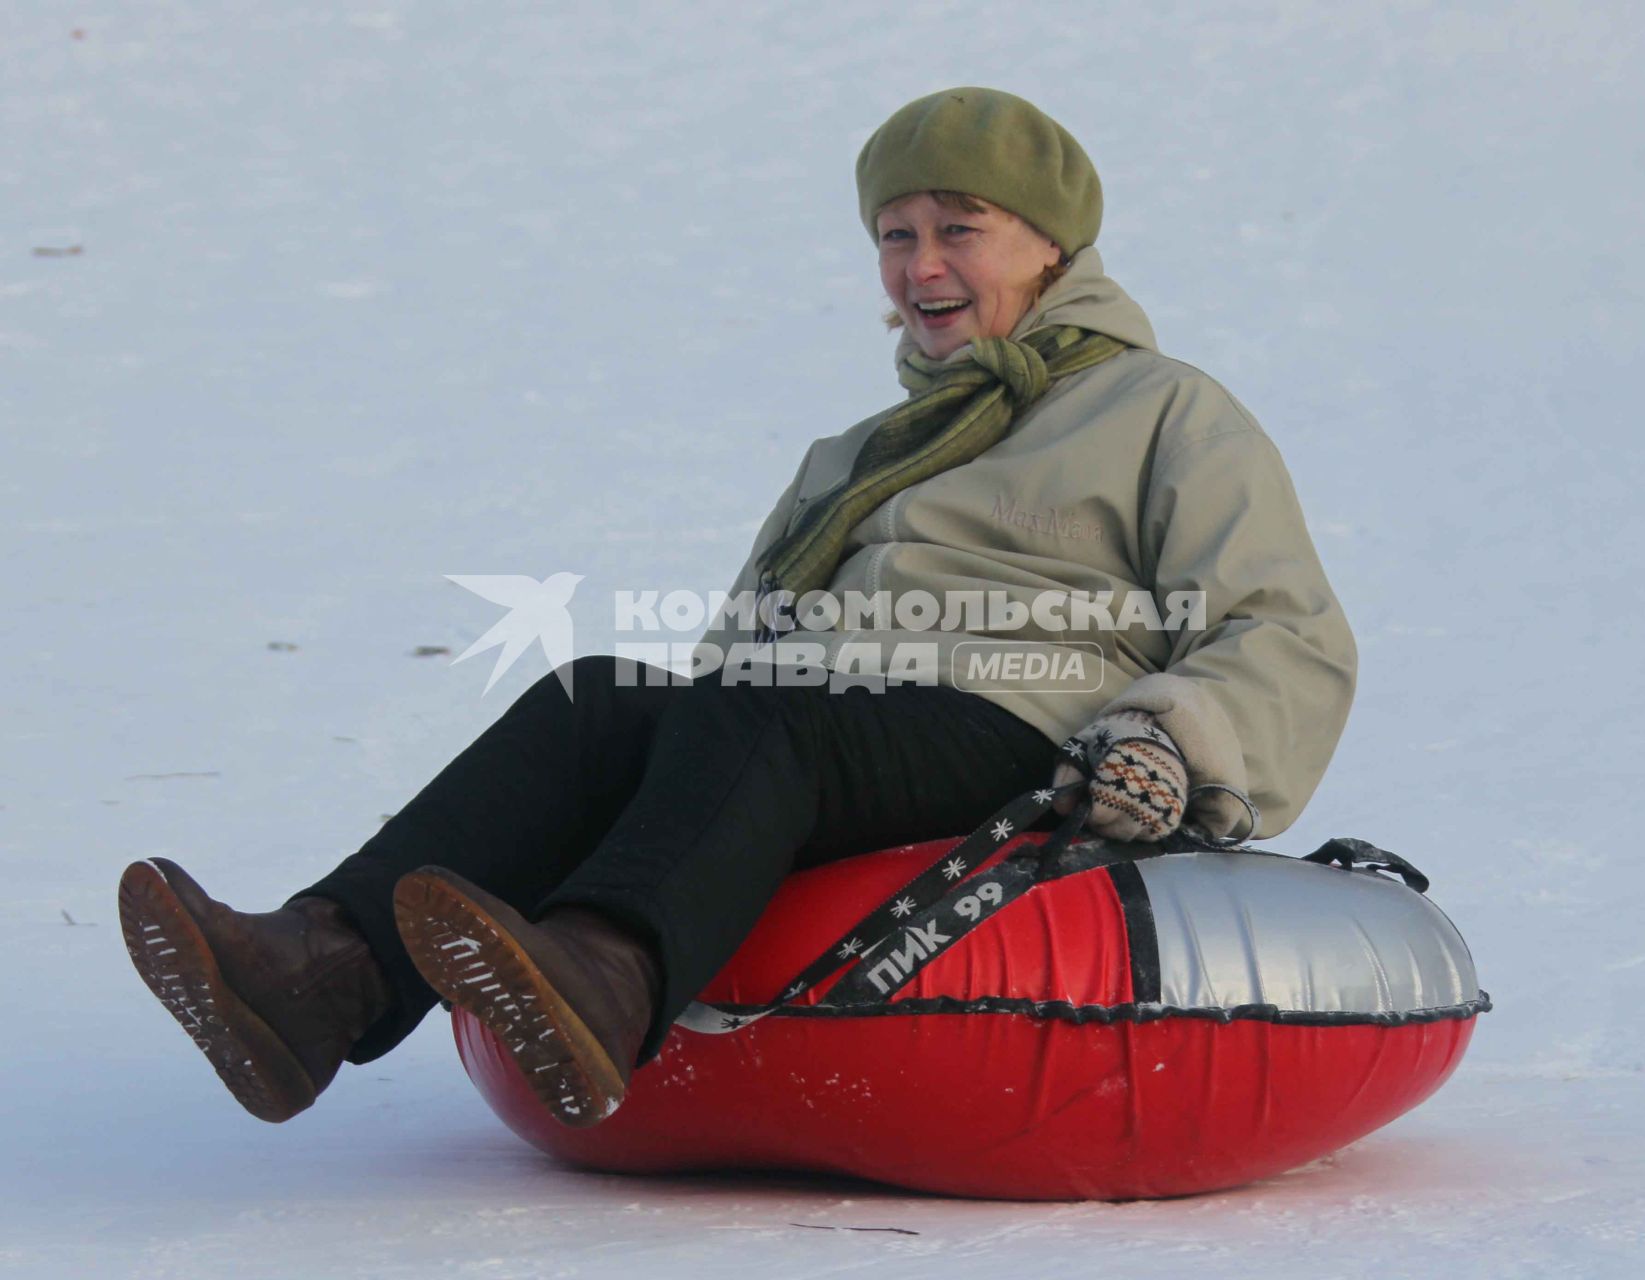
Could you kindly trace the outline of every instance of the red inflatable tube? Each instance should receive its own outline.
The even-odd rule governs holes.
[[[459,1011],[453,1024],[463,1065],[495,1111],[521,1137],[559,1158],[590,1169],[641,1172],[742,1168],[825,1170],[943,1194],[1025,1200],[1160,1197],[1224,1188],[1290,1170],[1368,1134],[1427,1098],[1453,1071],[1488,1000],[1474,983],[1471,961],[1449,921],[1419,893],[1376,874],[1259,853],[1187,853],[1093,867],[1035,884],[990,914],[983,874],[1021,843],[967,873],[950,898],[960,912],[940,934],[932,922],[841,961],[841,972],[777,1011],[722,1035],[674,1027],[657,1061],[636,1072],[626,1101],[611,1118],[590,1130],[561,1127],[532,1098],[511,1058],[476,1020]],[[769,1003],[825,948],[957,843],[944,840],[842,861],[789,877],[749,938],[700,999],[730,1022]],[[872,999],[834,1008],[851,977]],[[981,918],[961,936],[951,923],[978,907]]]

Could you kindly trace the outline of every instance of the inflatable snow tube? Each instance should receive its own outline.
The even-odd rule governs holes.
[[[1478,1014],[1490,1007],[1461,936],[1425,895],[1420,873],[1388,854],[1408,883],[1353,865],[1371,845],[1335,840],[1306,860],[1246,849],[1119,857],[1098,841],[1039,857],[1038,834],[1007,840],[1008,823],[997,851],[978,857],[973,836],[874,853],[791,875],[742,947],[671,1032],[659,1057],[635,1073],[626,1102],[608,1121],[587,1130],[560,1126],[533,1099],[512,1060],[481,1024],[459,1010],[454,1031],[466,1071],[499,1116],[523,1138],[559,1158],[594,1170],[648,1172],[744,1168],[827,1171],[943,1194],[1010,1199],[1123,1199],[1200,1193],[1278,1174],[1331,1152],[1384,1125],[1431,1095],[1458,1065]]]

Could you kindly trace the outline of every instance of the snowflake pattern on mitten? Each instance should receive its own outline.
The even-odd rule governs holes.
[[[1086,825],[1099,836],[1115,841],[1159,841],[1179,827],[1185,810],[1189,782],[1186,766],[1179,750],[1151,713],[1134,709],[1101,716],[1076,736],[1084,745],[1090,776],[1088,791],[1092,807]],[[1052,785],[1063,786],[1080,776],[1077,767],[1066,763],[1058,766]]]

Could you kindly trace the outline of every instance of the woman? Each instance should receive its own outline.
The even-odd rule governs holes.
[[[1281,459],[1249,415],[1209,376],[1159,354],[1145,315],[1104,272],[1094,244],[1103,211],[1099,178],[1078,142],[1031,104],[999,91],[962,87],[902,107],[866,143],[856,167],[861,210],[901,332],[896,359],[906,401],[812,447],[760,532],[730,597],[735,603],[702,638],[694,679],[669,681],[607,657],[576,660],[571,701],[558,678],[540,680],[354,855],[275,912],[245,915],[212,900],[173,862],[134,863],[121,882],[121,919],[135,965],[250,1112],[278,1122],[308,1107],[345,1061],[369,1062],[401,1040],[440,996],[474,1012],[504,1040],[547,1108],[569,1125],[595,1124],[619,1104],[634,1066],[655,1056],[673,1020],[729,957],[791,869],[972,827],[1008,795],[1045,784],[1060,742],[1077,731],[1088,745],[1092,829],[1111,839],[1160,840],[1184,825],[1203,840],[1274,834],[1288,826],[1318,783],[1346,719],[1356,670],[1353,640],[1316,558]]]

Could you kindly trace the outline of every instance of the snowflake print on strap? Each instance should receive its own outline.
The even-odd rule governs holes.
[[[785,986],[775,1001],[762,1005],[714,1006],[694,1001],[677,1021],[694,1032],[721,1033],[740,1029],[795,1000],[847,964],[859,967],[870,960],[887,937],[901,934],[905,923],[917,922],[920,913],[950,893],[958,891],[966,878],[1009,849],[1012,838],[1031,827],[1048,809],[1056,791],[1043,788],[1011,800],[975,830],[888,897],[820,953],[815,961]]]

